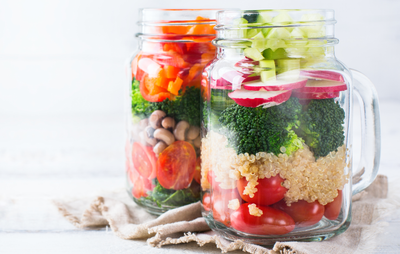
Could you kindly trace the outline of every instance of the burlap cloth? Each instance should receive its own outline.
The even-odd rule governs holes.
[[[231,242],[215,234],[207,225],[201,214],[200,203],[196,203],[172,210],[158,217],[150,215],[132,201],[123,190],[92,198],[84,199],[84,198],[65,200],[56,200],[55,203],[62,215],[78,228],[103,227],[108,225],[118,237],[129,240],[147,238],[147,244],[158,248],[164,245],[186,243],[194,241],[201,246],[207,243],[214,243],[223,253],[235,250],[242,250],[249,253],[299,253],[352,253],[373,248],[374,242],[369,239],[376,237],[376,233],[382,232],[387,225],[381,221],[384,216],[400,207],[400,198],[397,196],[386,199],[388,195],[388,181],[386,176],[378,175],[374,183],[363,192],[354,196],[352,212],[353,217],[351,225],[345,233],[322,242],[277,242],[271,250],[263,247],[238,240]]]

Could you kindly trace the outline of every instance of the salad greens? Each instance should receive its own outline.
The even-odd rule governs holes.
[[[259,107],[254,108],[242,106],[235,104],[226,108],[221,114],[219,121],[226,131],[229,144],[236,150],[238,154],[244,153],[255,154],[259,152],[271,152],[277,155],[281,153],[289,154],[303,147],[303,141],[294,131],[300,123],[299,118],[301,113],[302,107],[297,98],[291,97],[289,100],[279,105],[267,108]]]
[[[199,191],[192,187],[192,185],[196,185],[192,182],[191,187],[185,189],[179,190],[175,190],[167,189],[161,186],[155,178],[156,187],[151,191],[147,197],[141,197],[144,199],[150,200],[156,203],[160,208],[164,205],[173,206],[180,206],[192,203],[198,201],[200,197]]]

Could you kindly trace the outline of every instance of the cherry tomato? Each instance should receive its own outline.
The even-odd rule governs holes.
[[[257,190],[258,191],[254,193],[254,197],[252,198],[248,195],[244,195],[243,192],[248,183],[248,182],[244,177],[237,181],[237,186],[240,194],[243,199],[244,200],[250,203],[254,203],[258,205],[270,205],[275,203],[283,199],[285,193],[286,193],[287,189],[281,185],[284,180],[278,174],[277,176],[263,179],[258,179],[258,185],[256,185]]]
[[[291,206],[287,206],[286,202],[282,200],[271,207],[281,210],[285,212],[291,216],[295,222],[297,226],[301,227],[305,227],[313,225],[320,221],[324,214],[325,209],[323,205],[322,205],[317,201],[310,203],[306,202],[308,201],[301,200],[297,202],[291,203]]]
[[[332,220],[336,220],[338,217],[340,213],[342,202],[342,190],[338,190],[338,195],[332,202],[325,205],[325,211],[324,215],[327,219]]]
[[[212,206],[213,216],[215,220],[220,222],[226,225],[226,226],[230,226],[230,217],[232,213],[234,210],[228,208],[229,201],[234,199],[238,199],[240,204],[242,203],[242,200],[236,188],[234,189],[228,190],[224,190],[221,192],[214,192],[214,190],[213,189],[212,202]]]
[[[196,164],[194,178],[195,181],[200,184],[201,182],[201,161],[200,156],[198,159],[197,157]]]
[[[204,210],[208,212],[209,211],[211,210],[211,197],[210,193],[205,193],[203,196],[202,203]]]
[[[286,213],[282,211],[266,206],[256,206],[264,213],[260,216],[255,216],[250,214],[248,206],[251,205],[248,203],[243,203],[239,209],[233,212],[230,218],[231,224],[233,228],[240,231],[252,234],[265,235],[282,235],[291,232],[295,227],[295,223],[293,219]]]
[[[183,189],[188,187],[192,180],[194,176],[196,164],[196,154],[194,149],[192,145],[185,141],[176,141],[165,149],[159,156],[157,163],[157,178],[159,182],[164,188],[169,189],[173,189],[178,190]]]
[[[142,145],[142,144],[138,142],[134,142],[132,148],[132,157],[133,165],[134,167],[141,176],[145,178],[148,178],[155,175],[156,165],[156,157],[154,153],[151,148],[152,147],[146,147]]]
[[[154,187],[150,180],[146,178],[142,177],[138,175],[133,184],[132,194],[135,198],[140,199],[140,197],[146,197],[148,196],[147,192],[152,190]]]

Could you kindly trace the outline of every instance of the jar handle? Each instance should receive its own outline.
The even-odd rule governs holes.
[[[376,176],[379,168],[381,151],[381,133],[380,118],[378,96],[375,88],[372,82],[365,75],[358,71],[353,69],[349,69],[353,77],[354,85],[354,90],[358,96],[358,100],[360,105],[361,111],[361,155],[357,174],[353,175],[352,179],[353,183],[352,187],[353,189],[352,193],[354,195],[362,191],[372,183]]]

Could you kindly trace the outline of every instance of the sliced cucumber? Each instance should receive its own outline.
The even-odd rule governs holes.
[[[285,28],[272,28],[268,33],[266,37],[268,39],[276,38],[277,39],[287,39],[291,38],[291,35],[289,31]]]
[[[286,53],[285,49],[281,48],[276,49],[275,51],[269,48],[265,50],[262,53],[265,59],[274,60],[283,58],[287,58],[287,51]]]
[[[299,78],[300,74],[300,59],[292,58],[289,58],[285,59],[279,59],[275,60],[276,62],[276,67],[277,71],[276,72],[278,76],[277,78],[279,79],[286,80],[295,80]]]
[[[253,41],[252,42],[252,48],[254,48],[261,52],[266,49],[266,46],[265,39],[262,32],[260,31],[258,34],[252,37]]]
[[[262,32],[261,33],[261,29],[248,29],[247,32],[247,38],[253,38],[264,39],[264,36]],[[261,35],[261,36],[259,35],[260,33]]]
[[[297,27],[295,28],[294,28],[290,34],[291,38],[305,38],[306,34],[303,31],[303,30]]]
[[[301,28],[306,35],[307,38],[315,38],[324,37],[326,34],[326,30],[323,24],[323,22],[317,22],[321,21],[325,19],[323,15],[317,14],[304,14],[301,19],[301,21],[305,21],[309,22],[312,21],[316,21],[316,22],[311,22],[311,24],[316,24],[311,26],[306,26]]]
[[[272,70],[265,70],[261,71],[260,76],[261,76],[261,80],[263,83],[267,83],[269,81],[275,81],[276,79],[276,73],[275,64],[274,60],[261,60],[259,63],[260,67],[266,68],[270,68]]]
[[[244,51],[244,55],[249,58],[253,59],[254,61],[258,61],[264,59],[263,55],[260,52],[260,51],[255,48],[246,48]]]
[[[268,12],[263,11],[259,12],[259,14],[257,18],[257,23],[271,23],[272,21],[272,17],[267,13]]]
[[[287,25],[292,23],[293,21],[293,20],[289,14],[285,11],[282,12],[281,12],[276,16],[275,16],[272,21],[274,23],[282,23],[282,25]],[[288,28],[283,28],[290,32],[294,29],[293,28],[287,27]]]

